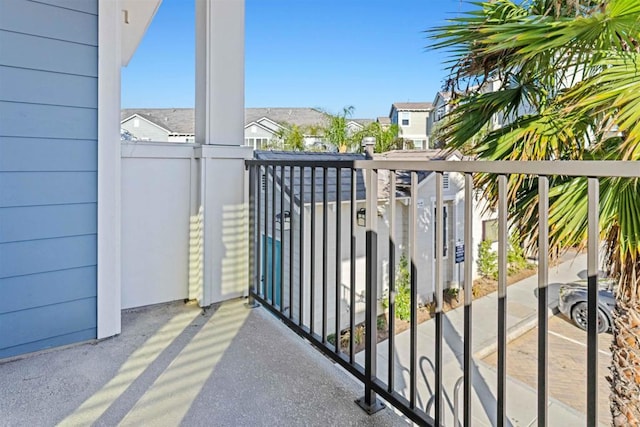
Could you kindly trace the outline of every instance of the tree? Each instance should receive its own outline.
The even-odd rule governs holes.
[[[302,128],[295,124],[284,124],[281,130],[276,133],[277,137],[281,142],[284,150],[293,151],[303,151],[305,148],[305,139],[304,132]]]
[[[353,106],[343,107],[342,113],[334,114],[324,112],[327,119],[327,124],[324,130],[324,136],[327,142],[336,148],[339,152],[343,153],[349,151],[359,151],[359,142],[355,141],[350,133],[347,124],[349,119],[352,115],[354,110]]]
[[[446,84],[451,93],[463,93],[439,134],[450,149],[468,147],[474,155],[486,160],[542,160],[557,159],[640,160],[640,3],[636,0],[533,0],[517,3],[510,0],[495,0],[477,3],[475,9],[430,32],[434,48],[448,50],[451,71]],[[605,267],[619,283],[613,329],[610,406],[614,425],[640,425],[640,272],[640,184],[637,179],[604,178],[600,180],[600,234],[606,248]],[[550,245],[553,251],[561,251],[571,246],[584,245],[587,233],[587,181],[554,176],[550,181]],[[521,233],[534,243],[537,232],[537,179],[513,174],[509,179],[510,214]],[[495,204],[497,194],[494,176],[480,176],[477,182]],[[497,79],[503,84],[498,91],[483,94],[483,86]],[[504,125],[497,130],[488,126],[495,117],[503,118]]]

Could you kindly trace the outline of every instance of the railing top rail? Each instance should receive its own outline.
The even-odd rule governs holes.
[[[254,159],[245,160],[245,164],[248,166],[254,165],[271,166],[283,166],[306,167],[331,168],[357,168],[354,166],[355,162],[353,159],[318,160],[276,160]]]
[[[640,178],[640,161],[584,161],[580,160],[568,161],[484,161],[477,160],[468,161],[418,160],[284,160],[260,160],[255,159],[246,161],[246,165],[280,166],[316,167],[335,168],[376,169],[473,173],[518,174],[549,176],[602,177],[617,177]]]

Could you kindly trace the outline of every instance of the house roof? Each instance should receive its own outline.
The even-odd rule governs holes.
[[[185,134],[194,134],[195,124],[194,108],[140,108],[138,109],[125,109],[121,110],[121,121],[129,118],[136,114],[172,133]],[[320,126],[326,124],[326,114],[318,109],[310,108],[245,108],[245,126],[253,122],[257,122],[261,119],[266,118],[277,123],[285,123],[295,124],[302,127],[311,126]],[[349,120],[360,124],[364,126],[374,121],[370,119],[351,119]]]
[[[391,120],[389,117],[385,116],[381,116],[377,118],[377,122],[383,125],[389,125],[391,124]]]
[[[357,118],[355,119],[351,119],[348,121],[352,121],[357,123],[365,127],[370,124],[374,122],[374,120],[373,119],[361,118]]]
[[[450,160],[453,156],[463,160],[463,155],[457,150],[452,152],[445,150],[431,149],[425,150],[395,150],[373,155],[374,160]],[[396,173],[396,197],[410,197],[411,171],[403,170],[398,170]],[[378,199],[389,199],[390,175],[387,171],[379,170]],[[418,183],[422,182],[433,172],[427,171],[418,171],[417,174]]]
[[[254,158],[264,160],[283,160],[346,161],[364,160],[367,158],[364,154],[350,153],[292,152],[288,151],[254,151]],[[315,203],[323,203],[323,181],[324,169],[316,167],[315,182],[311,181],[311,171],[307,167],[304,177],[302,202],[306,204],[311,202],[311,191],[315,186]],[[284,191],[290,195],[293,189],[294,204],[300,205],[300,174],[299,170],[294,171],[293,182],[289,174],[289,168],[285,168],[285,173],[283,187]],[[338,193],[337,188],[337,172],[335,168],[328,168],[327,173],[327,202],[336,202]],[[351,168],[341,169],[341,201],[347,201],[351,200]],[[355,186],[356,194],[356,200],[361,201],[366,200],[366,189],[362,170],[357,170]],[[276,174],[276,183],[281,181],[280,175]]]
[[[325,124],[326,119],[326,115],[319,110],[311,108],[245,108],[245,124],[256,121],[265,117],[277,123],[282,123],[284,122],[301,126],[317,126]]]
[[[125,109],[121,110],[121,122],[129,118],[136,114],[141,117],[174,134],[194,134],[194,108],[169,108],[167,109]]]
[[[433,106],[431,102],[406,102],[402,103],[400,102],[392,103],[392,107],[399,111],[403,110],[414,111],[426,111],[431,110]]]

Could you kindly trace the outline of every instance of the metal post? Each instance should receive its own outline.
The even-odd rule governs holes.
[[[249,175],[248,179],[249,189],[249,215],[248,219],[249,223],[249,271],[250,277],[249,282],[248,297],[246,307],[251,308],[259,307],[254,298],[254,293],[257,293],[259,284],[259,276],[258,265],[259,253],[256,247],[258,241],[256,237],[259,233],[256,226],[256,219],[259,214],[257,211],[257,205],[259,205],[259,200],[256,204],[256,193],[259,195],[259,190],[256,192],[257,181],[256,172],[256,166],[249,166]]]
[[[597,178],[588,178],[588,241],[587,264],[588,281],[587,318],[588,327],[587,332],[587,426],[594,427],[598,424],[598,311],[598,256],[599,234],[599,182]]]
[[[498,352],[497,399],[497,423],[498,427],[503,427],[507,425],[506,418],[506,377],[507,325],[506,320],[507,316],[507,258],[508,236],[507,207],[507,175],[498,175],[498,181],[499,193],[498,212],[499,232],[498,255],[498,337],[497,348]]]
[[[443,260],[444,252],[444,228],[447,218],[444,214],[443,193],[443,172],[436,172],[436,226],[435,230],[436,234],[435,273],[435,287],[434,291],[435,297],[435,373],[435,421],[438,426],[442,424],[443,418],[442,380],[443,372],[443,306],[442,302],[443,296],[443,287],[444,275]]]
[[[471,427],[471,406],[473,378],[472,377],[472,326],[473,274],[473,261],[472,257],[473,251],[473,197],[474,187],[472,174],[468,173],[465,176],[465,213],[464,238],[465,248],[464,271],[464,377],[463,382],[464,388],[463,392],[464,410],[463,423],[465,427]]]
[[[537,405],[538,417],[538,426],[542,427],[547,425],[548,413],[548,316],[548,253],[549,249],[548,234],[549,180],[546,176],[538,176],[539,212],[538,271],[538,401]]]
[[[395,242],[396,236],[396,171],[392,169],[389,173],[389,219],[389,285],[388,294],[389,298],[388,325],[389,336],[388,341],[388,392],[394,392],[395,372],[395,279],[396,271],[395,267],[396,253],[396,246]]]
[[[384,409],[384,405],[379,401],[372,386],[376,378],[377,340],[377,270],[378,266],[377,259],[377,186],[378,175],[377,170],[367,170],[366,204],[366,294],[365,325],[366,329],[365,340],[365,395],[355,402],[370,415]]]

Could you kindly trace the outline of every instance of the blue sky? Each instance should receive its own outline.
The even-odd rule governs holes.
[[[314,107],[336,113],[349,104],[355,107],[354,117],[371,118],[388,115],[392,102],[431,101],[441,86],[444,75],[442,53],[424,50],[428,42],[423,31],[440,24],[469,6],[458,0],[246,0],[246,65],[245,102],[247,107]],[[194,6],[192,0],[164,0],[161,7],[128,67],[123,69],[122,90],[122,104],[124,108],[147,107],[192,107],[194,103]]]

